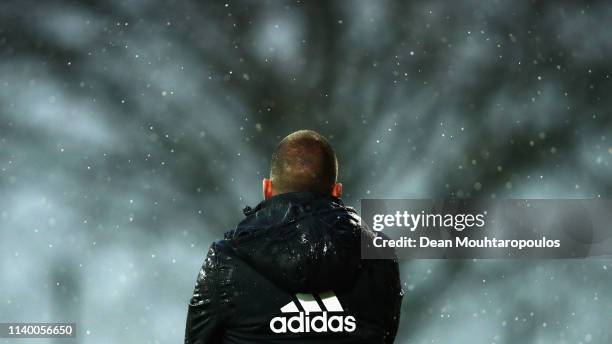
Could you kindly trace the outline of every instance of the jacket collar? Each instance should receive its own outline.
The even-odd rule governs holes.
[[[262,209],[269,207],[277,207],[285,205],[287,206],[293,204],[307,203],[315,201],[325,200],[343,205],[341,199],[335,197],[327,194],[312,192],[292,192],[276,195],[261,202],[254,208],[248,206],[243,209],[243,213],[248,216]]]
[[[263,201],[253,208],[248,206],[243,209],[246,218],[238,224],[235,230],[226,233],[225,237],[229,238],[243,234],[251,230],[283,225],[305,214],[331,208],[345,208],[342,200],[327,194],[312,192],[291,192],[277,195]]]

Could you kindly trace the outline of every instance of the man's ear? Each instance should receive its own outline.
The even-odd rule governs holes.
[[[272,182],[270,179],[266,178],[264,178],[262,182],[262,187],[263,195],[264,199],[268,199],[271,198],[273,193]]]
[[[343,187],[341,183],[335,183],[332,188],[332,190],[331,195],[337,198],[341,198],[342,197],[342,193]]]

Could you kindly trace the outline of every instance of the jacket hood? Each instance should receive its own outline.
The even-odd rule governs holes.
[[[351,286],[360,268],[360,219],[353,208],[344,206],[340,199],[328,195],[306,192],[297,192],[278,195],[264,201],[253,208],[247,207],[244,211],[247,217],[238,225],[236,229],[225,234],[225,238],[236,255],[274,283],[291,292],[319,292],[329,290],[341,290]]]

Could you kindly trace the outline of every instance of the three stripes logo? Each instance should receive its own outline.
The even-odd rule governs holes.
[[[294,315],[290,317],[286,316],[281,316],[273,318],[269,324],[271,330],[275,333],[306,333],[315,332],[319,333],[328,332],[354,332],[356,328],[356,320],[354,316],[346,316],[343,314],[344,310],[333,290],[318,294],[296,294],[296,300],[291,301],[280,309],[283,314]]]

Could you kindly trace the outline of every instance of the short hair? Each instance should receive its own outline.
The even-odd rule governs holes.
[[[299,130],[285,137],[277,146],[272,156],[270,174],[270,178],[276,194],[306,191],[325,193],[330,193],[336,181],[338,170],[338,164],[336,155],[328,140],[318,133],[311,130]]]

